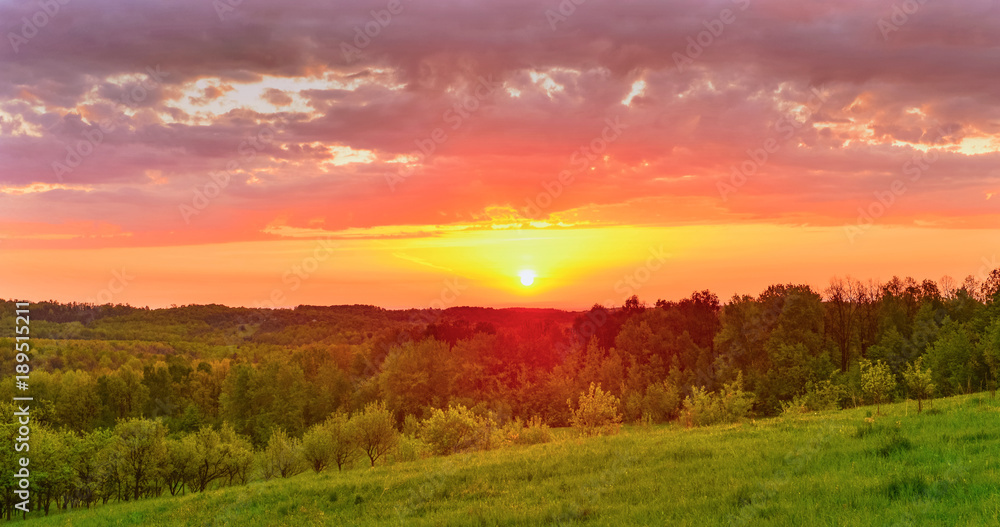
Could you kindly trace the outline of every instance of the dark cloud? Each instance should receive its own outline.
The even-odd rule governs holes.
[[[632,207],[664,222],[727,221],[732,218],[836,224],[852,221],[856,208],[902,175],[917,146],[953,147],[959,140],[977,138],[980,150],[942,153],[890,220],[909,224],[923,215],[987,217],[998,212],[986,193],[1000,191],[989,137],[1000,132],[1000,95],[992,78],[1000,42],[1000,12],[993,1],[927,2],[902,18],[891,5],[862,2],[727,0],[673,2],[589,0],[569,11],[566,2],[401,1],[402,11],[388,16],[388,0],[339,3],[300,1],[279,4],[248,0],[221,15],[205,0],[163,2],[69,2],[26,42],[0,51],[0,185],[59,184],[55,167],[106,123],[114,124],[61,182],[95,186],[92,192],[62,190],[5,197],[31,220],[45,221],[47,204],[64,221],[106,219],[129,231],[174,231],[179,207],[234,161],[230,185],[180,236],[203,240],[213,229],[250,238],[277,216],[304,225],[320,218],[326,228],[467,221],[491,206],[522,207],[567,169],[575,180],[543,211],[600,210],[598,221],[637,221],[624,205],[641,202],[655,205]],[[725,200],[718,187],[771,139],[778,148]],[[38,10],[34,3],[0,3],[4,31],[21,32],[22,19]],[[579,153],[600,138],[607,119],[619,119],[626,130],[584,164]],[[434,152],[409,176],[390,186],[402,160],[433,144]],[[371,162],[334,165],[326,146],[372,152]],[[248,149],[246,142],[268,126],[277,131],[274,140]],[[279,83],[282,78],[326,78],[325,83]],[[270,83],[247,95],[239,90],[266,79]],[[622,104],[641,80],[644,89]]]

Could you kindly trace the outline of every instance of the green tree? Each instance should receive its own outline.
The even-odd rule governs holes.
[[[962,393],[972,386],[978,354],[969,331],[965,325],[946,319],[938,337],[929,347],[926,355],[928,366],[932,369],[933,381],[944,396]]]
[[[357,432],[357,445],[369,458],[372,468],[378,459],[397,446],[399,439],[399,433],[396,429],[394,419],[383,401],[368,403],[362,412],[352,417],[351,421]]]
[[[981,342],[981,353],[989,374],[988,385],[991,392],[991,397],[995,398],[998,381],[998,376],[1000,376],[1000,319],[997,319],[987,328]]]
[[[137,500],[144,495],[150,494],[153,490],[153,484],[158,479],[167,459],[167,454],[165,438],[167,428],[159,421],[132,418],[118,423],[114,429],[114,438],[111,444],[126,490],[126,495],[131,494],[132,499]]]
[[[87,372],[78,370],[73,370],[62,373],[59,385],[59,394],[55,404],[55,414],[56,422],[74,431],[82,432],[90,430],[101,409],[100,401],[95,383]]]
[[[356,422],[349,419],[346,413],[338,411],[331,415],[325,422],[326,431],[330,434],[332,449],[332,461],[337,464],[338,471],[351,464],[358,455],[358,433]]]
[[[277,475],[286,478],[303,472],[300,441],[290,436],[280,428],[275,428],[264,452],[264,476],[267,480]]]
[[[910,397],[918,401],[918,413],[922,412],[922,401],[933,397],[935,387],[932,381],[931,371],[922,367],[924,357],[920,357],[907,366],[903,373],[904,379],[908,388]]]
[[[313,470],[318,473],[322,471],[333,462],[333,455],[334,447],[332,435],[328,429],[326,422],[315,425],[307,431],[303,437],[301,445],[302,456],[307,465]]]
[[[874,401],[877,407],[876,415],[880,414],[880,405],[884,402],[888,401],[891,396],[892,391],[896,388],[896,380],[894,375],[888,365],[881,361],[872,362],[866,359],[860,360],[861,372],[861,380],[863,393]]]
[[[183,439],[166,438],[167,457],[163,473],[163,479],[171,495],[174,496],[184,491],[186,483],[191,480],[194,466],[194,457],[190,442]]]
[[[409,342],[392,350],[383,364],[378,383],[388,408],[396,415],[426,415],[426,410],[444,405],[448,400],[451,393],[451,384],[455,376],[448,343],[431,338],[415,342]]]

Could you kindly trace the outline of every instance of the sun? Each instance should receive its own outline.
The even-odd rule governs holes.
[[[528,270],[524,270],[519,273],[520,281],[523,286],[530,286],[534,283],[535,275],[534,271]]]

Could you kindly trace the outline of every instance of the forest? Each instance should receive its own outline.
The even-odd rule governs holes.
[[[162,309],[50,302],[30,304],[33,484],[36,509],[91,507],[99,503],[203,491],[260,478],[287,477],[304,470],[346,469],[513,443],[547,441],[550,426],[588,430],[587,419],[611,407],[611,425],[671,423],[683,426],[856,406],[909,397],[916,399],[995,390],[1000,360],[1000,269],[983,278],[918,280],[894,277],[885,283],[836,278],[821,292],[806,285],[774,284],[758,295],[735,296],[724,304],[711,291],[698,291],[681,300],[646,303],[633,295],[620,306],[595,306],[579,313],[552,309],[456,307],[444,310],[388,310],[372,306],[305,306],[275,310],[193,305]],[[3,516],[15,515],[14,478],[0,478]],[[15,339],[0,339],[0,368],[15,372]],[[0,301],[4,335],[14,335],[14,300]],[[0,387],[5,414],[13,414],[14,378],[6,375]],[[870,389],[865,371],[885,371],[884,391]],[[6,449],[0,456],[6,474],[14,472],[15,453]],[[2,440],[14,442],[14,424],[1,423]]]

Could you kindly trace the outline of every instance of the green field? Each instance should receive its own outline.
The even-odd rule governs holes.
[[[872,407],[745,422],[741,424],[690,429],[673,426],[625,428],[618,436],[583,439],[561,429],[554,443],[432,458],[367,469],[314,473],[175,498],[166,497],[53,515],[29,521],[33,525],[105,526],[110,525],[573,525],[943,525],[1000,525],[1000,404],[986,393],[933,401],[933,409],[917,415],[915,402],[886,405],[873,424],[865,421]]]

